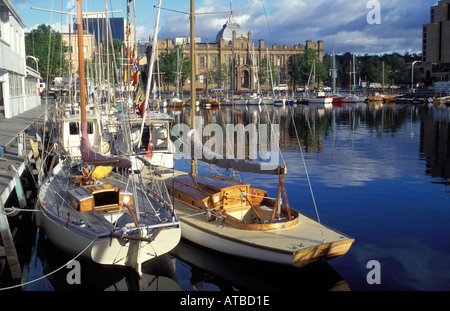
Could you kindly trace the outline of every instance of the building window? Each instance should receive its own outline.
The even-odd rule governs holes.
[[[10,96],[13,97],[24,95],[23,94],[22,79],[19,75],[12,73],[9,74],[9,78]]]
[[[37,94],[37,82],[35,78],[26,78],[25,81],[25,91],[26,95],[32,95]]]
[[[199,80],[200,84],[206,83],[205,82],[204,76],[202,73],[199,77]]]
[[[211,63],[212,67],[216,67],[217,65],[217,58],[218,57],[214,56],[211,58]]]
[[[204,67],[205,65],[205,57],[203,56],[202,55],[199,59],[199,65],[200,67]]]
[[[281,66],[281,56],[277,56],[277,66]]]
[[[88,52],[88,46],[84,46],[84,53],[87,54]]]

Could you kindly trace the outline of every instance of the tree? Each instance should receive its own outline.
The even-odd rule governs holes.
[[[312,67],[315,62],[315,77],[321,80],[326,80],[328,75],[328,71],[324,64],[318,60],[317,53],[312,49],[307,49],[304,54],[300,57],[296,65],[294,65],[293,72],[294,85],[296,81],[302,83],[305,85],[307,84],[310,76]],[[309,82],[314,84],[314,81]]]
[[[220,62],[220,60],[215,68],[209,70],[208,75],[211,82],[216,84],[219,87],[223,85],[224,87],[227,83],[227,68],[226,64]]]
[[[67,61],[65,58],[65,53],[67,49],[66,45],[62,40],[61,33],[55,31],[49,26],[42,24],[25,36],[25,47],[26,55],[33,56],[39,59],[39,71],[42,77],[47,77],[49,82],[58,76],[62,77],[64,76],[68,76],[68,66]],[[27,65],[33,68],[35,67],[34,60],[27,58]]]
[[[258,73],[258,78],[261,84],[266,85],[266,89],[272,89],[272,83],[274,84],[278,84],[278,78],[277,73],[271,61],[270,65],[266,56],[264,56],[261,60]],[[274,81],[270,81],[270,79],[274,79]]]
[[[163,72],[163,78],[166,84],[176,84],[179,69],[180,73],[180,84],[190,75],[190,61],[184,55],[182,49],[181,50],[178,45],[166,54],[161,57],[160,68],[160,72]]]

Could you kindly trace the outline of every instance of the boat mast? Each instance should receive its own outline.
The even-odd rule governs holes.
[[[191,76],[190,78],[191,82],[190,86],[191,108],[191,128],[195,130],[195,44],[194,35],[195,31],[194,27],[195,23],[194,4],[194,0],[190,0],[190,44],[191,66]],[[191,174],[194,179],[196,175],[195,171],[196,163],[195,158],[191,156]]]
[[[77,21],[78,25],[77,29],[78,43],[78,62],[79,66],[80,92],[80,105],[81,123],[87,122],[86,111],[85,85],[84,66],[84,49],[83,34],[82,11],[82,5],[81,0],[77,0],[77,4],[78,8],[77,13]]]

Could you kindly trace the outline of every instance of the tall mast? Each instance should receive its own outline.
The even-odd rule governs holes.
[[[195,31],[194,27],[195,23],[195,17],[194,0],[190,0],[190,43],[191,65],[191,78],[190,76],[191,83],[190,87],[191,107],[191,128],[194,129],[195,127],[195,39],[194,41],[195,35]],[[195,172],[196,160],[191,156],[191,175],[195,178]]]
[[[78,25],[77,29],[78,41],[78,58],[79,70],[80,88],[81,122],[87,122],[86,111],[85,85],[84,62],[84,49],[83,34],[82,11],[82,5],[81,0],[77,0],[78,9],[77,12],[77,21]]]

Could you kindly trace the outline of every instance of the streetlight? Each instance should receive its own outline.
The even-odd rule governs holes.
[[[36,65],[36,71],[39,72],[38,67],[38,65],[39,59],[33,56],[26,56],[27,58],[31,58],[35,61]]]
[[[412,94],[414,89],[413,86],[413,68],[416,62],[417,63],[421,63],[421,61],[413,61],[411,67],[411,92]]]

